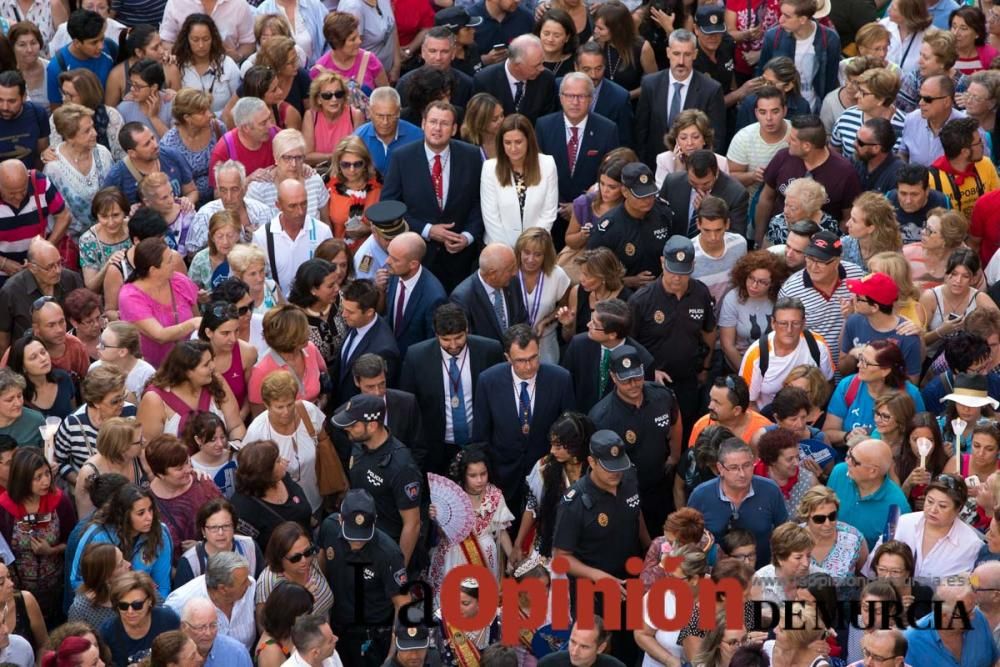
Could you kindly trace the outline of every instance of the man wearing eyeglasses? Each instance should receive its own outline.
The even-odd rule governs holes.
[[[905,667],[904,657],[907,651],[908,643],[902,631],[895,629],[877,629],[863,636],[861,642],[863,659],[852,663],[847,667]]]
[[[219,552],[208,557],[205,572],[170,593],[164,604],[179,614],[185,611],[190,601],[197,599],[208,599],[213,607],[216,615],[209,621],[216,624],[216,631],[241,643],[249,650],[253,647],[256,636],[255,611],[254,599],[256,590],[256,583],[250,574],[248,561],[241,555],[234,552]],[[185,622],[185,630],[207,630],[203,625],[193,628]]]
[[[935,75],[924,80],[919,89],[918,108],[908,113],[904,122],[899,154],[910,163],[929,165],[944,153],[939,134],[945,124],[950,120],[966,117],[964,113],[954,108],[955,84],[949,75]]]
[[[216,608],[208,598],[196,597],[187,602],[181,616],[181,631],[194,642],[204,662],[202,667],[251,667],[252,664],[246,647],[238,641],[224,634],[220,635]]]
[[[15,274],[0,289],[0,355],[8,348],[12,341],[19,339],[32,324],[33,314],[48,302],[61,303],[72,290],[85,287],[81,274],[64,267],[58,249],[48,241],[36,237],[28,247],[26,269]]]
[[[979,198],[1000,188],[1000,177],[994,164],[984,153],[984,136],[979,129],[979,122],[972,118],[960,118],[947,121],[939,134],[943,154],[931,164],[930,177],[934,187],[950,199],[951,207],[969,218],[973,213],[974,206]]]
[[[885,441],[869,439],[859,443],[849,450],[845,461],[834,466],[827,484],[836,494],[844,511],[844,520],[859,530],[865,537],[869,549],[872,549],[883,532],[891,506],[897,505],[903,514],[911,511],[908,499],[897,483],[887,476],[893,459],[890,447]]]
[[[874,272],[859,280],[852,279],[846,280],[849,291],[854,295],[853,305],[854,313],[847,317],[840,340],[841,352],[839,371],[843,377],[855,373],[861,361],[863,347],[872,340],[891,339],[900,349],[904,358],[907,374],[911,382],[917,383],[921,372],[922,350],[919,329],[908,320],[894,313],[894,306],[899,294],[898,286],[886,273]]]
[[[950,579],[936,588],[934,599],[941,601],[940,612],[936,610],[917,621],[916,625],[907,629],[905,635],[908,642],[906,657],[907,663],[921,667],[928,665],[988,666],[997,664],[1000,652],[992,636],[992,629],[983,613],[975,607],[973,587],[967,584],[952,584]],[[938,617],[942,620],[939,627],[934,627]]]
[[[1000,625],[1000,561],[993,560],[981,562],[972,573],[971,583],[977,607],[987,619],[989,627],[996,628]],[[984,546],[979,558],[984,552],[993,557],[987,545]],[[994,524],[996,523],[995,518],[991,523],[990,531],[995,532]]]

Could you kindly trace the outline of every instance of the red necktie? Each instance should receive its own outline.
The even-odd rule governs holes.
[[[399,291],[398,298],[395,310],[394,321],[394,332],[398,335],[402,327],[403,321],[403,317],[406,289],[405,285],[401,279],[399,282]]]
[[[569,170],[571,174],[573,173],[575,166],[579,144],[578,128],[574,126],[570,128],[572,135],[567,145],[568,160]]]
[[[435,155],[432,170],[432,180],[436,196],[438,200],[439,206],[443,206],[443,169],[440,155]]]

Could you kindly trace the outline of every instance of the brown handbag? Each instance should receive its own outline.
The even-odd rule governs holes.
[[[317,433],[309,417],[308,413],[301,402],[296,402],[296,411],[315,443],[316,451],[316,458],[315,462],[318,491],[323,496],[337,495],[347,490],[349,485],[343,466],[328,434],[323,428]]]

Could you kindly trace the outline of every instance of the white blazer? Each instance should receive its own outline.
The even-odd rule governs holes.
[[[541,183],[527,188],[523,217],[514,185],[500,186],[496,176],[496,158],[486,160],[481,171],[481,206],[485,232],[485,243],[503,243],[513,248],[522,230],[532,227],[541,227],[550,232],[558,212],[558,177],[554,160],[550,155],[538,154],[541,171]]]

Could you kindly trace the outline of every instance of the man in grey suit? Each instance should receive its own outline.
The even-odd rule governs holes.
[[[747,229],[747,219],[749,198],[746,188],[735,178],[719,171],[717,159],[713,151],[704,149],[691,153],[686,162],[686,170],[668,174],[660,190],[659,199],[669,202],[671,217],[670,228],[676,233],[693,238],[698,234],[697,213],[704,196],[713,195],[725,201],[730,211],[730,231],[745,236]]]
[[[669,69],[644,76],[642,80],[636,116],[636,143],[639,148],[641,160],[654,170],[656,155],[666,149],[663,140],[677,116],[685,109],[700,109],[708,115],[715,133],[714,142],[716,146],[724,146],[726,135],[726,110],[723,92],[720,83],[692,68],[698,51],[696,37],[689,31],[680,28],[670,34],[668,46]]]

